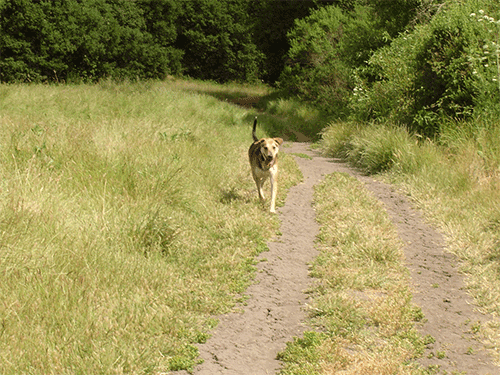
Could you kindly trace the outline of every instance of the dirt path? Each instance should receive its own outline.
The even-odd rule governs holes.
[[[312,206],[313,186],[319,182],[324,175],[336,172],[345,172],[353,175],[365,183],[366,188],[384,203],[402,239],[406,243],[405,254],[412,281],[415,303],[421,307],[426,319],[420,328],[423,334],[431,334],[436,340],[421,360],[422,366],[439,365],[441,373],[500,374],[500,368],[492,365],[488,356],[471,332],[474,323],[487,320],[475,310],[463,289],[462,277],[458,274],[453,257],[444,252],[442,236],[425,223],[422,218],[393,187],[359,174],[340,162],[325,158],[308,149],[308,143],[290,143],[282,151],[289,153],[301,153],[313,156],[312,160],[295,157],[304,175],[304,182],[290,190],[284,207],[278,210],[282,222],[280,230],[281,236],[268,244],[270,251],[261,254],[255,283],[246,291],[250,297],[245,306],[241,306],[239,312],[220,317],[220,323],[207,343],[199,346],[204,363],[195,369],[194,375],[251,375],[274,374],[281,368],[276,356],[294,336],[299,336],[304,330],[306,296],[303,292],[309,286],[308,265],[317,254],[313,244],[319,229]],[[445,357],[439,360],[436,355],[439,351],[445,353]]]

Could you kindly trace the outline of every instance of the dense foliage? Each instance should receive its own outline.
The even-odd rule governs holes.
[[[258,73],[263,57],[256,47],[252,40],[251,25],[248,12],[252,0],[228,1],[198,0],[181,2],[182,11],[178,21],[179,29],[179,35],[175,43],[176,47],[184,53],[183,64],[186,74],[203,79],[226,81],[230,80],[247,81],[255,81],[258,77]]]
[[[458,3],[454,2],[443,3],[430,21],[420,25],[400,35],[388,46],[376,51],[367,63],[379,73],[377,82],[372,85],[365,85],[363,93],[354,102],[355,115],[369,119],[386,118],[406,125],[411,129],[423,135],[432,136],[438,134],[444,118],[463,121],[477,117],[497,117],[500,94],[498,83],[499,74],[498,65],[498,41],[500,28],[498,22],[488,14],[498,16],[500,7],[497,2],[472,0]]]
[[[385,0],[369,1],[359,0],[351,2],[348,6],[333,5],[313,11],[310,16],[296,21],[294,26],[288,34],[291,46],[288,52],[287,64],[281,76],[280,82],[282,87],[308,100],[312,100],[329,112],[339,117],[345,117],[349,112],[349,102],[357,81],[372,83],[376,78],[376,74],[367,62],[375,51],[388,44],[414,20],[421,2],[417,0],[403,0],[389,1]]]
[[[35,2],[28,0],[7,0],[0,7],[0,81],[51,81],[79,79],[92,80],[107,76],[148,78],[159,77],[179,71],[181,51],[175,49],[171,44],[176,34],[174,22],[176,9],[175,1],[139,1],[135,2],[120,0],[113,1],[99,0],[60,0]],[[156,22],[146,22],[146,16],[154,17],[159,14],[172,14],[174,17],[164,17],[166,23]]]
[[[287,47],[286,33],[296,19],[306,16],[311,8],[339,2],[310,0],[306,1],[276,2],[272,0],[138,0],[134,1],[124,0],[1,0],[0,5],[0,82],[14,82],[95,81],[103,77],[124,78],[163,78],[167,76],[184,74],[197,78],[219,81],[255,81],[259,79],[274,80],[279,77]]]
[[[334,113],[342,113],[346,106],[345,100],[348,96],[350,83],[350,72],[347,62],[339,57],[339,46],[344,40],[343,36],[348,19],[341,9],[336,7],[328,7],[319,10],[307,18],[297,21],[295,26],[289,34],[291,45],[288,55],[289,59],[286,67],[281,76],[281,84],[294,94],[301,96],[306,99],[312,100],[323,106],[328,106]]]
[[[288,35],[291,42],[287,65],[281,76],[281,86],[305,99],[314,102],[335,117],[353,119],[357,121],[390,121],[404,126],[419,134],[432,137],[439,134],[443,119],[462,121],[479,117],[493,119],[498,118],[500,94],[500,6],[497,1],[487,0],[444,1],[433,0],[359,1],[349,8],[334,6],[313,11],[310,16],[296,21]]]

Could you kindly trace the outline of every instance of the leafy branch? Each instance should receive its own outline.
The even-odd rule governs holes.
[[[482,46],[482,56],[471,58],[471,61],[477,60],[487,71],[490,67],[490,57],[493,56],[494,58],[493,64],[496,64],[496,68],[495,77],[491,78],[491,81],[496,82],[499,93],[500,93],[500,43],[499,39],[500,33],[500,20],[496,20],[484,12],[484,10],[479,10],[478,14],[474,13],[469,14],[471,18],[475,18],[479,23],[483,23],[488,31],[488,35],[492,36],[490,40],[486,40]],[[477,75],[478,71],[474,69],[473,74]]]

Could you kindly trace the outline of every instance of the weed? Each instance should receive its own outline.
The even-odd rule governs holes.
[[[436,356],[439,359],[444,359],[446,357],[446,353],[443,351],[437,351]]]
[[[302,158],[309,160],[312,160],[312,157],[308,155],[301,153],[292,153],[292,155]]]
[[[424,346],[425,345],[430,345],[434,343],[435,343],[435,338],[430,335],[426,335],[423,339]]]
[[[480,333],[481,331],[481,322],[478,322],[474,323],[471,327],[471,332],[475,334]]]

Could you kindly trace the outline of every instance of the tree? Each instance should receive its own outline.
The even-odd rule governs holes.
[[[238,1],[226,0],[215,1],[209,0],[186,0],[181,3],[183,8],[182,15],[178,20],[178,37],[174,46],[184,51],[182,63],[186,74],[194,77],[224,82],[233,80],[242,81],[253,81],[258,78],[263,58],[262,53],[258,51],[252,39],[248,10],[252,3],[252,0],[242,0]]]
[[[327,110],[340,116],[345,115],[346,99],[350,91],[350,73],[348,65],[341,58],[344,30],[349,18],[341,8],[333,6],[316,9],[310,16],[300,20],[296,20],[294,28],[288,34],[291,46],[289,51],[287,64],[280,78],[280,84],[284,88],[304,99],[313,101]]]
[[[118,77],[161,78],[173,70],[178,70],[180,54],[171,47],[159,43],[148,30],[143,9],[139,8],[139,3],[125,0],[57,0],[49,1],[7,0],[0,7],[0,81],[53,81],[79,79],[94,81],[103,77]]]
[[[138,4],[143,10],[147,31],[152,35],[154,44],[156,48],[161,48],[164,52],[167,65],[165,70],[170,74],[177,75],[182,72],[182,66],[181,61],[184,53],[182,49],[178,49],[174,47],[175,42],[177,38],[177,29],[178,19],[181,14],[182,8],[177,0],[138,0]]]

